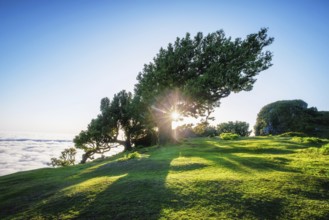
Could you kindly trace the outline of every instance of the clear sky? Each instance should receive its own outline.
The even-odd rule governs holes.
[[[149,63],[161,47],[165,47],[177,37],[183,37],[187,31],[193,35],[200,31],[206,34],[223,28],[227,36],[244,38],[248,34],[256,32],[263,27],[269,27],[269,35],[275,37],[275,42],[268,49],[274,52],[273,67],[259,75],[252,91],[234,94],[222,100],[221,107],[215,113],[216,123],[232,120],[246,121],[254,126],[257,114],[263,106],[277,100],[302,99],[319,110],[329,110],[329,0],[286,0],[282,1],[242,0],[225,1],[221,0],[138,1],[58,0],[0,0],[0,130],[17,131],[76,133],[85,128],[92,118],[99,114],[99,104],[102,97],[111,97],[122,89],[133,91],[137,74],[142,70],[144,63]]]

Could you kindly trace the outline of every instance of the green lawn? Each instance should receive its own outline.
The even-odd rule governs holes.
[[[109,159],[101,160],[83,165],[54,169],[50,168],[18,173],[6,176],[0,177],[0,219],[167,219],[325,219],[329,219],[329,155],[319,153],[311,147],[319,148],[326,143],[301,143],[292,138],[276,137],[259,137],[242,139],[231,141],[224,141],[217,138],[198,138],[185,140],[179,145],[171,146],[146,148],[139,150],[141,157],[129,159],[128,155],[121,154]]]

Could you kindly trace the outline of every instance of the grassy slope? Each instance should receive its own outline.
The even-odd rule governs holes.
[[[216,138],[188,140],[177,146],[145,148],[140,151],[142,158],[125,160],[122,154],[109,159],[71,167],[54,169],[50,168],[18,173],[6,176],[0,177],[0,219],[63,219],[67,218],[92,219],[167,219],[219,219],[223,218],[238,219],[329,219],[329,156],[301,152],[301,149],[310,147],[310,145],[294,143],[290,138],[268,137],[260,137],[231,141],[222,141]]]

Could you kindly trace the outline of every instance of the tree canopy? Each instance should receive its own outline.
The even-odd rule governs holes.
[[[131,150],[133,142],[144,137],[150,133],[147,130],[146,123],[143,123],[143,118],[141,112],[141,104],[138,97],[134,97],[130,92],[123,90],[113,96],[112,102],[108,97],[101,99],[100,109],[101,113],[94,119],[92,119],[86,131],[81,131],[79,135],[75,137],[74,142],[76,147],[85,151],[81,163],[85,163],[87,159],[91,159],[94,154],[102,154],[111,150],[111,148],[121,145],[123,145],[126,150]],[[118,138],[120,129],[124,132],[124,141]]]
[[[243,137],[245,136],[249,136],[251,132],[251,130],[249,130],[249,124],[246,122],[238,121],[232,122],[234,121],[231,121],[227,122],[221,123],[217,125],[217,130],[219,134],[224,133],[233,133]]]
[[[97,153],[103,153],[118,145],[123,145],[126,151],[132,149],[132,144],[147,143],[152,143],[154,139],[155,129],[158,134],[158,144],[163,144],[175,141],[172,129],[172,116],[174,112],[183,116],[206,117],[202,122],[207,126],[210,115],[219,104],[221,99],[227,97],[233,92],[247,91],[251,90],[256,80],[255,76],[262,71],[268,69],[271,65],[272,53],[263,49],[273,43],[273,38],[267,36],[267,29],[263,28],[259,32],[248,35],[245,39],[237,38],[233,40],[225,35],[223,29],[205,36],[201,33],[197,33],[193,39],[188,32],[184,38],[177,38],[175,43],[168,45],[166,49],[162,47],[151,63],[145,65],[142,71],[137,76],[137,83],[133,94],[124,90],[114,95],[113,99],[103,98],[100,106],[101,114],[91,121],[86,130],[81,132],[74,140],[75,146],[86,151],[81,162],[83,163]],[[124,132],[125,140],[118,140],[119,130]]]
[[[151,63],[144,65],[144,69],[139,73],[137,78],[138,82],[135,87],[136,94],[141,97],[143,102],[148,103],[150,109],[153,113],[159,132],[159,140],[160,144],[168,141],[172,141],[171,121],[167,120],[172,111],[177,111],[186,116],[205,116],[207,121],[214,108],[219,106],[221,99],[227,97],[233,92],[250,91],[256,81],[255,76],[262,71],[267,69],[271,66],[272,52],[262,50],[271,44],[274,39],[267,36],[267,29],[262,29],[257,33],[248,35],[244,40],[240,38],[233,40],[229,37],[226,37],[223,30],[212,33],[205,36],[201,33],[197,33],[193,39],[188,32],[184,38],[177,38],[174,44],[170,43],[166,49],[162,48]]]
[[[257,116],[256,124],[254,128],[255,132],[255,135],[268,135],[270,134],[275,135],[284,133],[289,132],[301,132],[312,136],[329,137],[329,112],[323,112],[319,111],[314,107],[308,108],[308,104],[302,100],[284,100],[271,103],[263,107],[260,111]]]

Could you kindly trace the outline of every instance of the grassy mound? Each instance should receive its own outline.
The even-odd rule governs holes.
[[[0,219],[172,219],[329,219],[329,154],[315,154],[304,149],[319,148],[324,144],[296,142],[289,137],[258,137],[256,138],[242,138],[233,141],[216,138],[198,138],[186,140],[181,144],[172,146],[145,148],[134,154],[121,154],[109,159],[65,168],[48,168],[14,174],[0,177]]]

